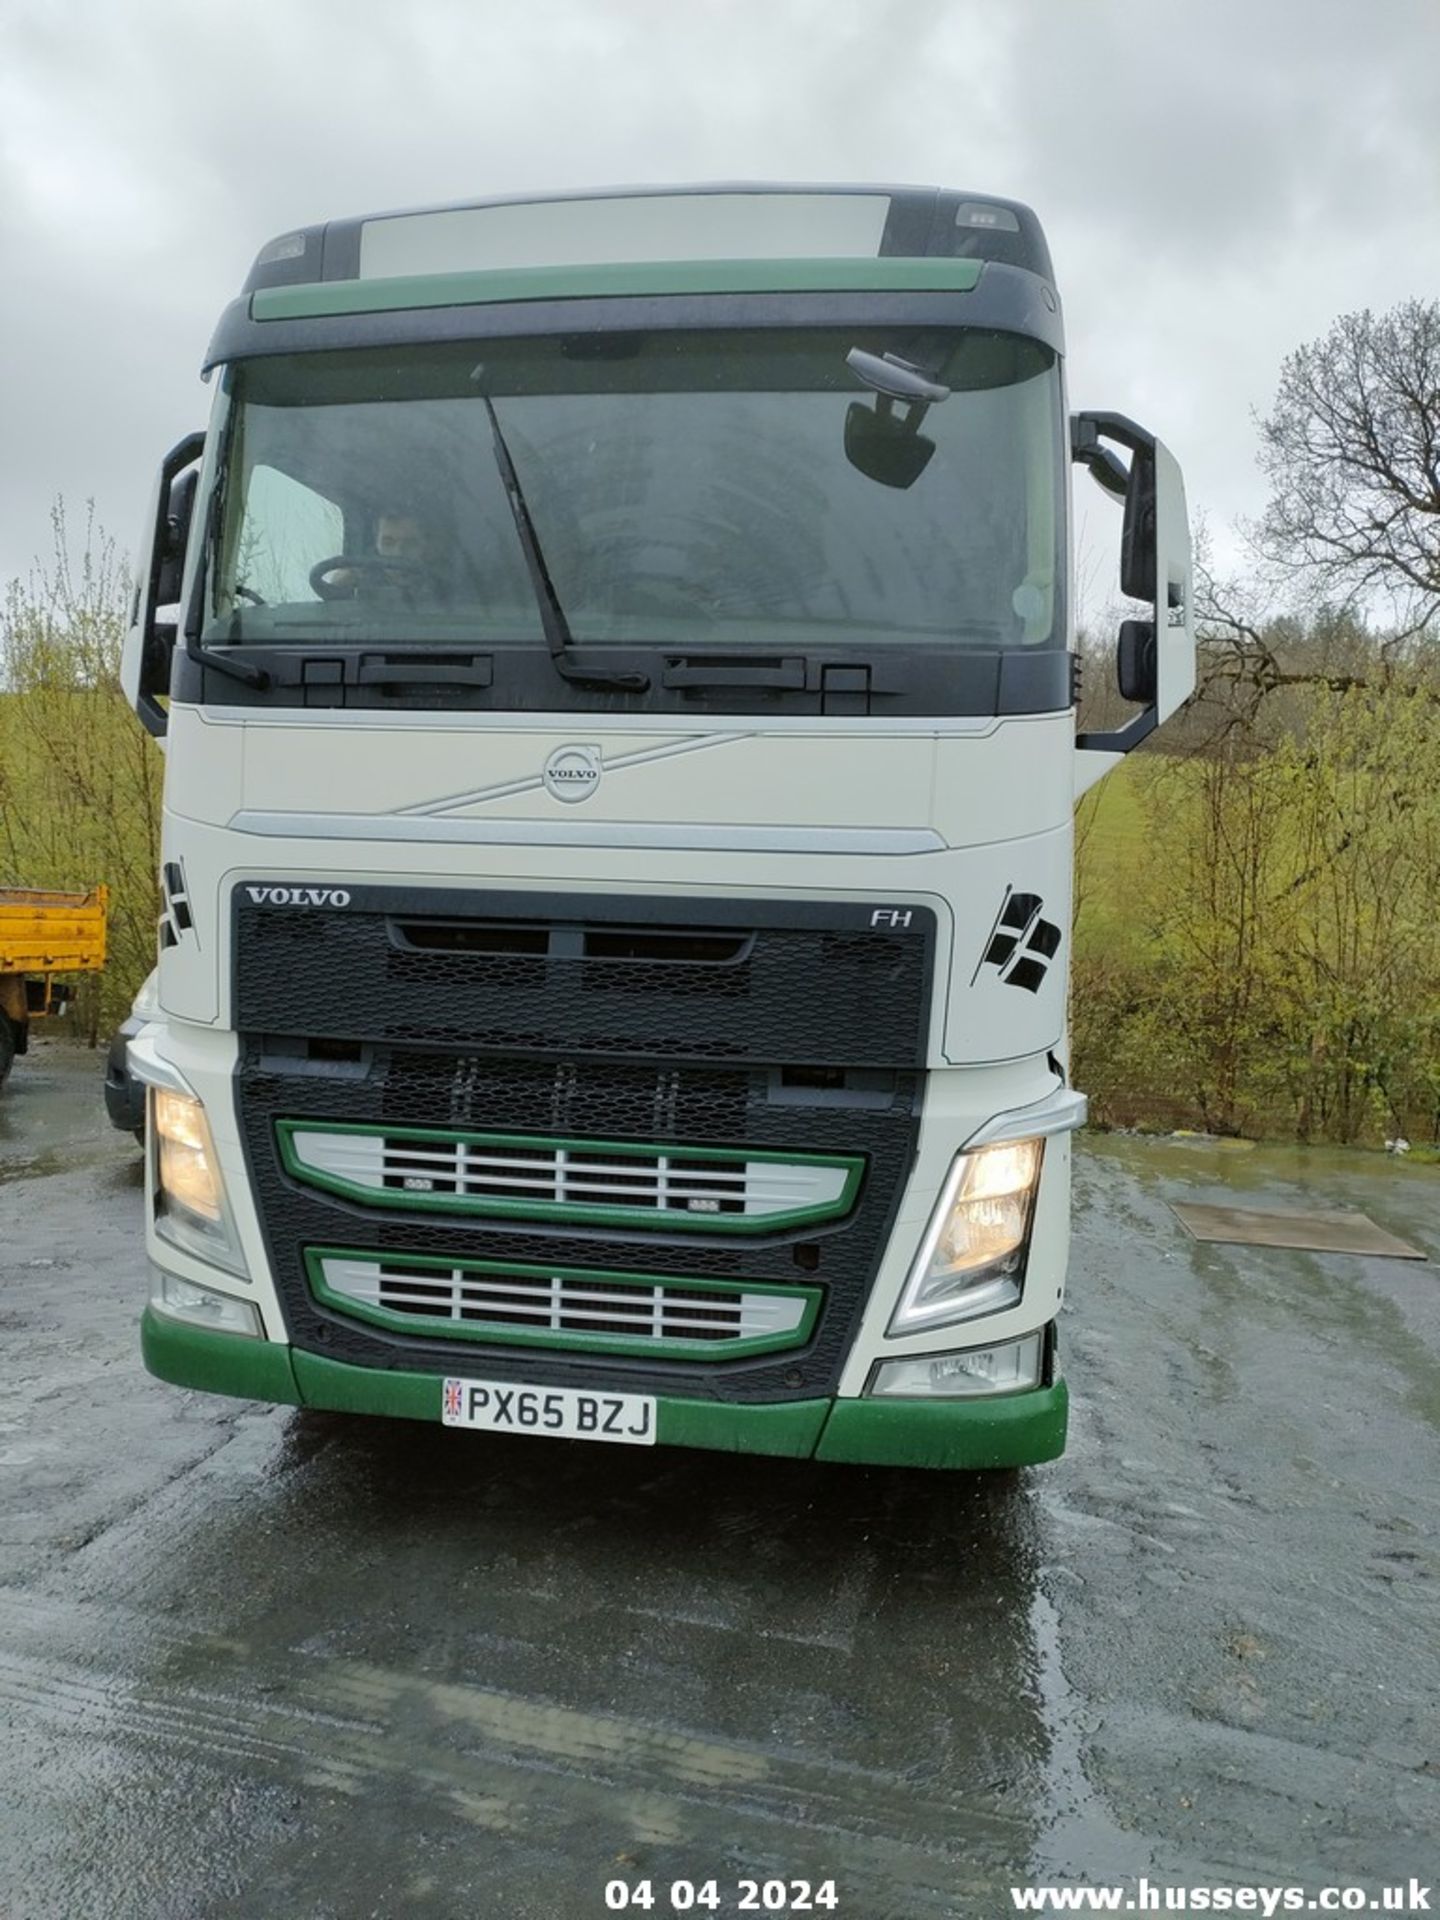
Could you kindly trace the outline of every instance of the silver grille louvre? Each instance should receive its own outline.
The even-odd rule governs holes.
[[[415,1315],[417,1319],[515,1326],[556,1333],[577,1332],[666,1341],[747,1340],[794,1333],[803,1325],[807,1302],[803,1295],[710,1291],[675,1282],[612,1280],[596,1277],[419,1266],[400,1259],[384,1261],[326,1256],[319,1262],[325,1285],[331,1294],[361,1306]]]
[[[847,1166],[784,1161],[719,1159],[686,1149],[620,1155],[602,1147],[554,1146],[540,1141],[511,1147],[474,1141],[414,1139],[396,1135],[333,1132],[305,1129],[293,1133],[293,1150],[302,1167],[377,1192],[456,1198],[524,1200],[550,1205],[622,1207],[689,1216],[736,1214],[751,1217],[834,1209],[844,1193],[850,1170]]]

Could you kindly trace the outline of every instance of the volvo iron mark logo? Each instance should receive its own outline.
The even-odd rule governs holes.
[[[546,790],[557,800],[567,803],[576,803],[589,798],[598,785],[603,771],[601,747],[590,744],[568,744],[553,751],[545,762],[542,778]]]

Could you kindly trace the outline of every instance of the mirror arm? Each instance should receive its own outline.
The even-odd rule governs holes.
[[[879,394],[894,399],[923,401],[929,404],[943,402],[951,396],[951,389],[927,375],[924,370],[891,353],[879,357],[855,347],[846,354],[846,364],[863,382]]]
[[[1130,472],[1102,442],[1108,439],[1126,447],[1138,458],[1152,458],[1157,444],[1155,435],[1126,415],[1110,411],[1084,411],[1071,416],[1070,426],[1072,459],[1088,466],[1094,477],[1108,491],[1123,499],[1129,487]]]
[[[1071,457],[1073,461],[1086,467],[1098,484],[1115,498],[1123,500],[1129,485],[1129,471],[1111,449],[1103,445],[1090,417],[1076,414],[1071,420]]]
[[[1075,743],[1076,749],[1128,754],[1155,730],[1158,724],[1158,711],[1152,702],[1141,712],[1132,717],[1122,728],[1112,731],[1093,731],[1077,733]]]
[[[1111,439],[1137,453],[1153,454],[1157,443],[1155,434],[1127,416],[1115,411],[1087,410],[1072,417],[1072,435],[1078,430],[1083,434]]]
[[[145,675],[142,670],[141,690],[138,694],[135,705],[136,714],[145,730],[154,738],[163,738],[168,730],[168,715],[155,694],[144,688]],[[148,663],[158,655],[171,653],[175,644],[176,630],[174,622],[152,622],[144,644]]]

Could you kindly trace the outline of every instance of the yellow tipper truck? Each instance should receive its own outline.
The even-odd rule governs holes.
[[[4,1082],[16,1054],[27,1052],[31,1020],[62,1012],[69,1001],[72,986],[63,976],[101,971],[105,965],[108,892],[103,885],[84,893],[0,887],[0,1085]]]

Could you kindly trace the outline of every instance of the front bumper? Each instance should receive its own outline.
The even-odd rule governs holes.
[[[1065,1446],[1068,1400],[1065,1382],[1059,1379],[1047,1388],[985,1400],[920,1401],[818,1398],[766,1404],[733,1404],[659,1395],[657,1434],[661,1444],[841,1462],[952,1469],[994,1469],[1036,1464],[1059,1457]],[[442,1377],[436,1374],[374,1369],[337,1362],[281,1344],[188,1327],[147,1309],[142,1320],[142,1352],[149,1372],[174,1385],[295,1406],[441,1422]]]

